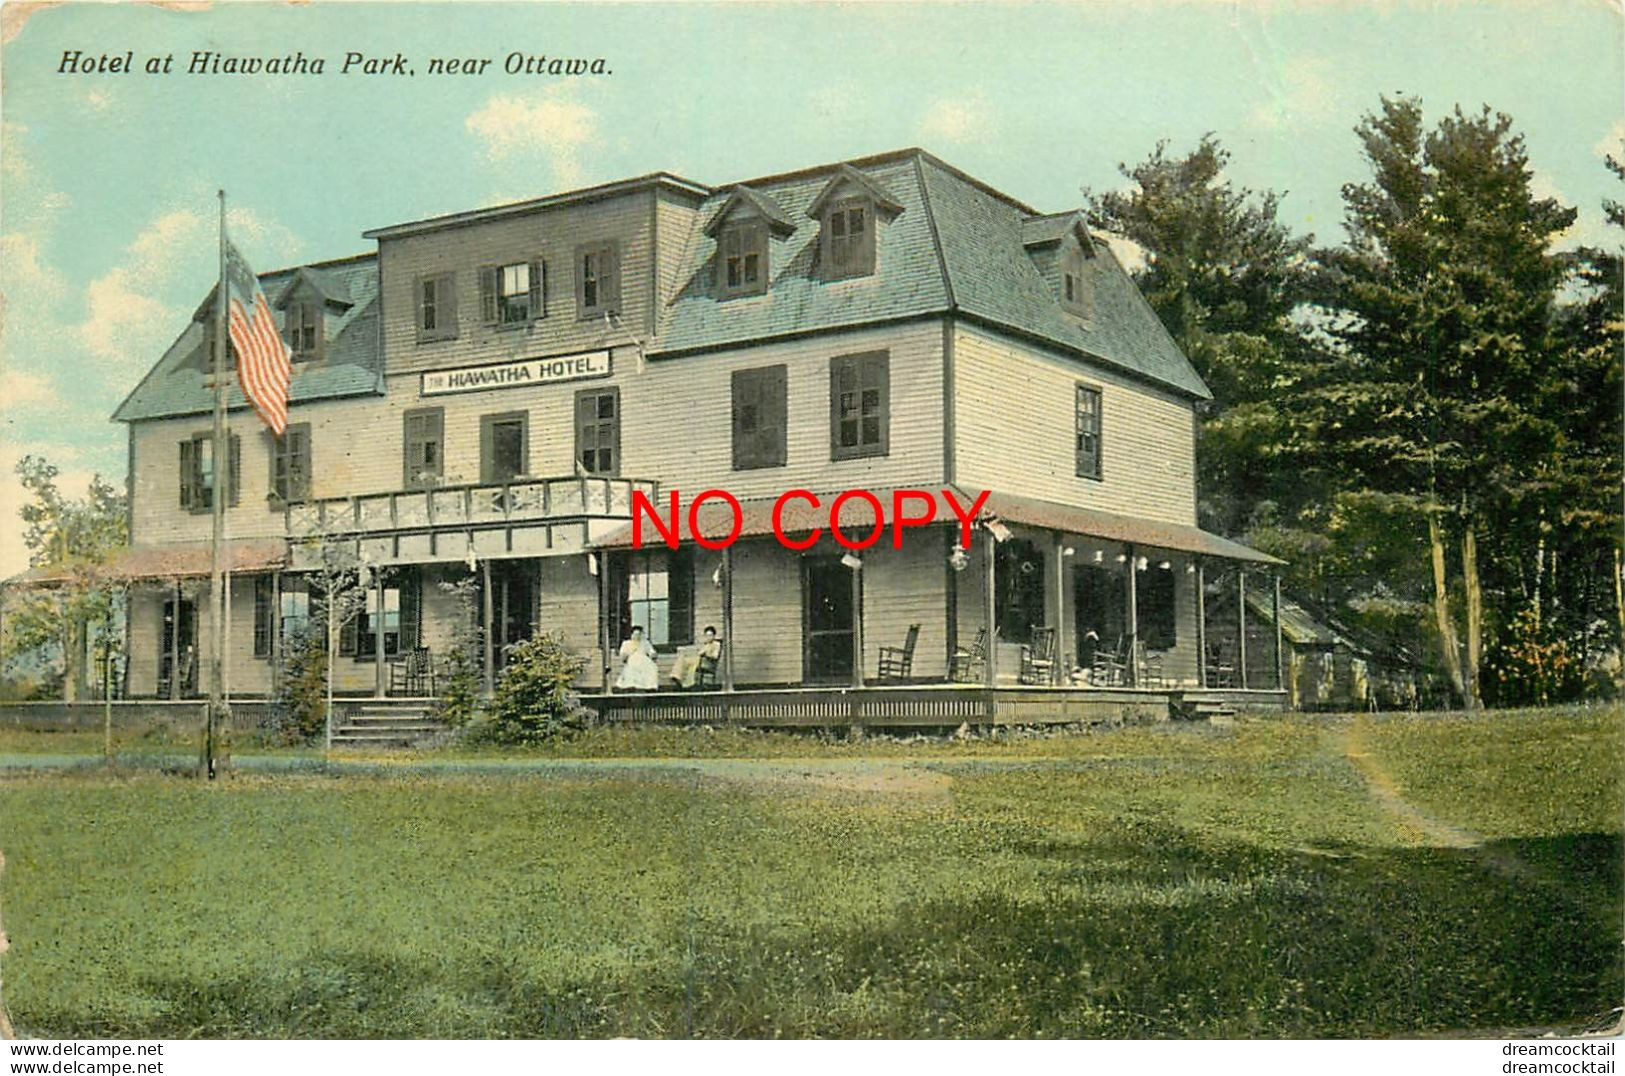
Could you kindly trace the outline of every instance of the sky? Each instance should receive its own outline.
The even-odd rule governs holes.
[[[95,471],[123,484],[127,436],[109,416],[183,328],[216,276],[216,189],[227,190],[232,237],[260,271],[370,251],[363,230],[663,170],[715,185],[915,145],[1047,212],[1080,205],[1083,190],[1122,187],[1118,164],[1143,159],[1162,138],[1178,153],[1211,130],[1233,155],[1228,177],[1245,187],[1282,191],[1285,222],[1327,244],[1341,238],[1341,185],[1368,177],[1352,128],[1387,93],[1420,96],[1431,123],[1457,105],[1506,111],[1527,140],[1535,189],[1581,211],[1564,244],[1603,240],[1601,200],[1621,194],[1602,157],[1625,148],[1625,28],[1619,0],[1493,2],[1116,0],[1110,3],[228,4],[165,7],[134,3],[0,6],[0,531],[0,578],[25,568],[14,463],[32,453],[59,466],[65,491],[80,494]],[[186,74],[193,53],[325,61],[321,75]],[[508,56],[601,59],[607,74],[571,76],[504,71]],[[342,72],[347,52],[382,61],[401,55],[412,75]],[[90,61],[131,55],[133,71],[60,70],[67,51]],[[491,59],[482,74],[430,74],[432,59]]]

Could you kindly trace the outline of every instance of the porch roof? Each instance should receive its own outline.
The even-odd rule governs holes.
[[[1110,513],[1023,496],[994,491],[989,494],[985,510],[1007,522],[1116,541],[1232,560],[1283,566],[1285,561],[1197,527]]]
[[[830,510],[839,493],[813,491],[821,503],[816,508],[803,498],[786,500],[781,516],[782,529],[788,534],[805,535],[815,529],[828,527]],[[720,541],[727,538],[732,529],[733,514],[726,502],[711,498],[700,505],[695,515],[698,532],[709,540]],[[739,537],[758,537],[774,534],[772,514],[776,498],[740,499],[742,523]],[[854,539],[864,539],[875,524],[872,506],[861,497],[853,497],[842,503],[839,522],[844,532]],[[933,524],[958,523],[958,518],[943,497],[941,487],[927,490],[935,498],[935,510],[928,522]],[[594,544],[601,548],[632,548],[632,528],[629,524],[608,534]],[[888,528],[892,520],[893,495],[898,489],[883,488],[870,490],[884,508]],[[643,535],[645,545],[653,546],[663,541],[652,525],[644,524]],[[976,498],[955,488],[954,493],[962,507],[968,510]],[[686,539],[689,533],[688,504],[681,504],[683,533]],[[921,502],[915,500],[908,504],[911,519],[923,515]]]
[[[75,564],[34,567],[5,581],[8,586],[46,586],[57,585],[85,575],[105,579],[179,578],[210,575],[212,568],[211,545],[207,542],[185,542],[160,545],[135,545],[121,548],[102,564]],[[230,572],[266,571],[283,567],[289,562],[287,541],[277,539],[227,541],[226,570]]]

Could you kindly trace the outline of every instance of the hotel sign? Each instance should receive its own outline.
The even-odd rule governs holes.
[[[602,350],[574,354],[524,360],[503,364],[458,368],[426,372],[421,375],[421,394],[423,397],[607,377],[612,373],[611,351]]]

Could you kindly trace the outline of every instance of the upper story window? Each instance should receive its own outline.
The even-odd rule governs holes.
[[[725,226],[720,234],[718,250],[719,274],[719,296],[723,298],[763,294],[767,287],[769,260],[768,228],[761,221],[747,221]]]
[[[1102,479],[1102,426],[1101,393],[1100,389],[1080,384],[1076,386],[1075,407],[1075,440],[1076,474],[1080,477]]]
[[[322,340],[322,307],[320,301],[310,298],[300,298],[288,302],[285,312],[284,337],[295,360],[307,360],[320,357]]]
[[[288,425],[281,438],[271,437],[271,465],[270,486],[272,498],[283,503],[304,501],[310,497],[311,465],[311,428],[309,422]]]
[[[1061,299],[1063,308],[1075,315],[1087,319],[1093,317],[1093,302],[1092,291],[1084,270],[1085,256],[1081,248],[1068,244],[1063,250],[1061,257]]]
[[[576,458],[578,467],[584,474],[613,476],[618,474],[620,415],[618,388],[584,390],[576,394]]]
[[[577,247],[576,260],[576,287],[578,318],[600,317],[607,313],[619,313],[620,279],[618,244],[612,241]]]
[[[179,502],[181,508],[194,512],[212,511],[217,472],[212,433],[200,433],[179,443]],[[237,505],[240,482],[240,440],[237,434],[230,434],[228,456],[227,505]]]
[[[887,455],[889,438],[889,356],[886,351],[834,357],[831,362],[831,460]]]
[[[488,485],[502,484],[528,472],[528,412],[519,411],[481,416],[481,482]]]
[[[431,488],[437,485],[444,472],[443,436],[444,410],[438,407],[406,411],[404,418],[403,443],[403,489]]]
[[[787,458],[787,366],[782,365],[734,371],[731,376],[732,416],[732,466],[736,470],[785,466]]]
[[[421,277],[416,281],[416,319],[417,341],[424,342],[454,339],[458,334],[458,314],[456,302],[455,279],[451,272]]]
[[[822,222],[823,254],[823,271],[826,279],[838,279],[872,274],[875,270],[875,231],[873,209],[867,202],[849,202],[835,203],[827,209]]]
[[[523,327],[545,315],[545,262],[538,260],[485,267],[481,270],[482,319],[486,324],[498,327]]]

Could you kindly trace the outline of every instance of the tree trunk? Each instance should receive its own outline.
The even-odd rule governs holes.
[[[1618,547],[1613,550],[1613,580],[1620,631],[1620,651],[1625,654],[1625,562],[1625,552]],[[1625,681],[1625,663],[1622,663],[1621,679]]]
[[[1464,529],[1462,540],[1462,557],[1466,598],[1467,659],[1463,677],[1465,692],[1464,701],[1469,711],[1481,709],[1480,682],[1479,676],[1481,660],[1482,628],[1482,596],[1478,569],[1475,526],[1469,520]]]
[[[1428,527],[1434,588],[1434,610],[1447,672],[1456,696],[1465,700],[1466,693],[1457,638],[1448,599],[1443,540],[1436,511],[1428,512]]]

